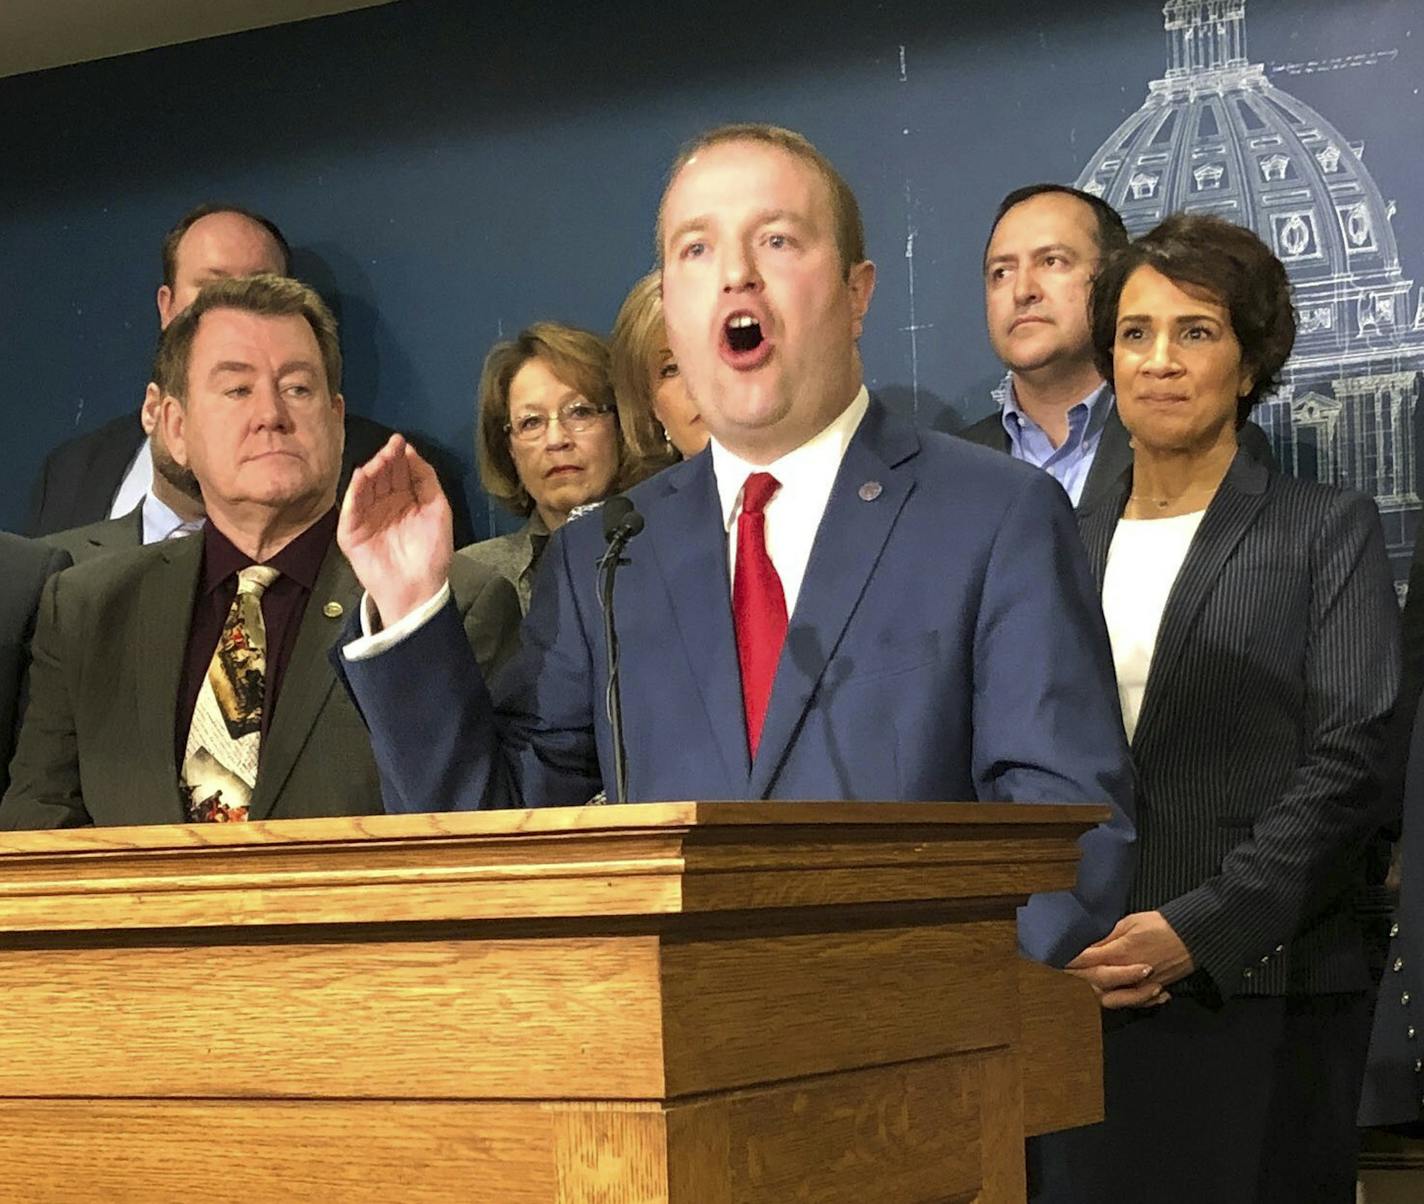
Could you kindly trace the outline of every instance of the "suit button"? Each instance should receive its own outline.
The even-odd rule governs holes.
[[[1394,938],[1398,936],[1400,928],[1398,921],[1392,923],[1389,933],[1390,938]]]
[[[1260,966],[1267,966],[1271,960],[1268,954],[1267,956],[1263,956],[1260,960]]]
[[[1392,969],[1395,973],[1401,971],[1404,963],[1402,958],[1397,957],[1392,964]]]
[[[1283,953],[1284,949],[1283,945],[1277,945],[1274,950],[1275,955],[1279,955]]]
[[[1410,1002],[1410,993],[1406,991],[1401,994],[1401,1006],[1408,1006]]]
[[[1407,1039],[1411,1041],[1415,1039],[1416,1033],[1416,1029],[1412,1026],[1407,1027]]]
[[[1249,967],[1243,970],[1243,977],[1247,978],[1251,978],[1253,975],[1253,970]]]
[[[1416,1059],[1414,1063],[1414,1069],[1416,1073],[1424,1072],[1424,1059]]]

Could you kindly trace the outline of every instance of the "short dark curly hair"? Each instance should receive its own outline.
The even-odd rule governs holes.
[[[1093,283],[1090,306],[1092,340],[1097,368],[1105,379],[1111,380],[1119,301],[1127,280],[1139,268],[1148,266],[1189,291],[1203,291],[1228,310],[1232,328],[1242,351],[1242,363],[1252,372],[1253,388],[1238,404],[1237,426],[1244,424],[1252,407],[1280,384],[1280,373],[1291,352],[1296,335],[1296,321],[1287,274],[1281,262],[1252,231],[1213,215],[1176,213],[1108,258]]]

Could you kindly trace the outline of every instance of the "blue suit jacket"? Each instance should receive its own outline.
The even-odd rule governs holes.
[[[844,457],[812,553],[779,664],[757,758],[749,760],[730,602],[727,546],[710,453],[664,471],[630,492],[647,522],[616,582],[629,800],[808,799],[1043,801],[1110,803],[1115,819],[1082,838],[1084,859],[1075,893],[1036,897],[1021,916],[1021,941],[1030,955],[1059,964],[1108,931],[1121,915],[1134,865],[1131,777],[1105,627],[1071,507],[1060,486],[1043,472],[952,437],[918,431],[873,402]],[[611,783],[611,739],[605,711],[605,654],[594,567],[604,544],[597,518],[569,523],[549,543],[522,633],[522,650],[485,690],[452,610],[381,656],[343,666],[372,733],[390,810],[582,804]]]

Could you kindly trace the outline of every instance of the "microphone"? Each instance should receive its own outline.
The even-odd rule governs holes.
[[[620,494],[607,499],[602,508],[603,530],[607,547],[598,563],[600,607],[603,613],[607,666],[607,689],[605,703],[612,739],[614,764],[615,802],[627,802],[626,761],[619,677],[619,648],[614,616],[613,594],[616,569],[625,562],[621,555],[626,544],[644,529],[645,520],[626,496]]]
[[[626,496],[620,494],[608,499],[602,506],[603,533],[606,541],[612,544],[616,541],[619,549],[643,530],[646,521]]]

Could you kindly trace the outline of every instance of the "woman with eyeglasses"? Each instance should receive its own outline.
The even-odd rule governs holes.
[[[625,445],[616,416],[607,343],[591,332],[552,322],[533,323],[513,340],[496,343],[484,361],[479,392],[476,452],[482,484],[487,493],[527,521],[518,531],[465,547],[460,553],[497,570],[514,582],[524,611],[528,609],[534,572],[549,537],[580,506],[601,501],[624,483],[619,477],[636,463]]]

